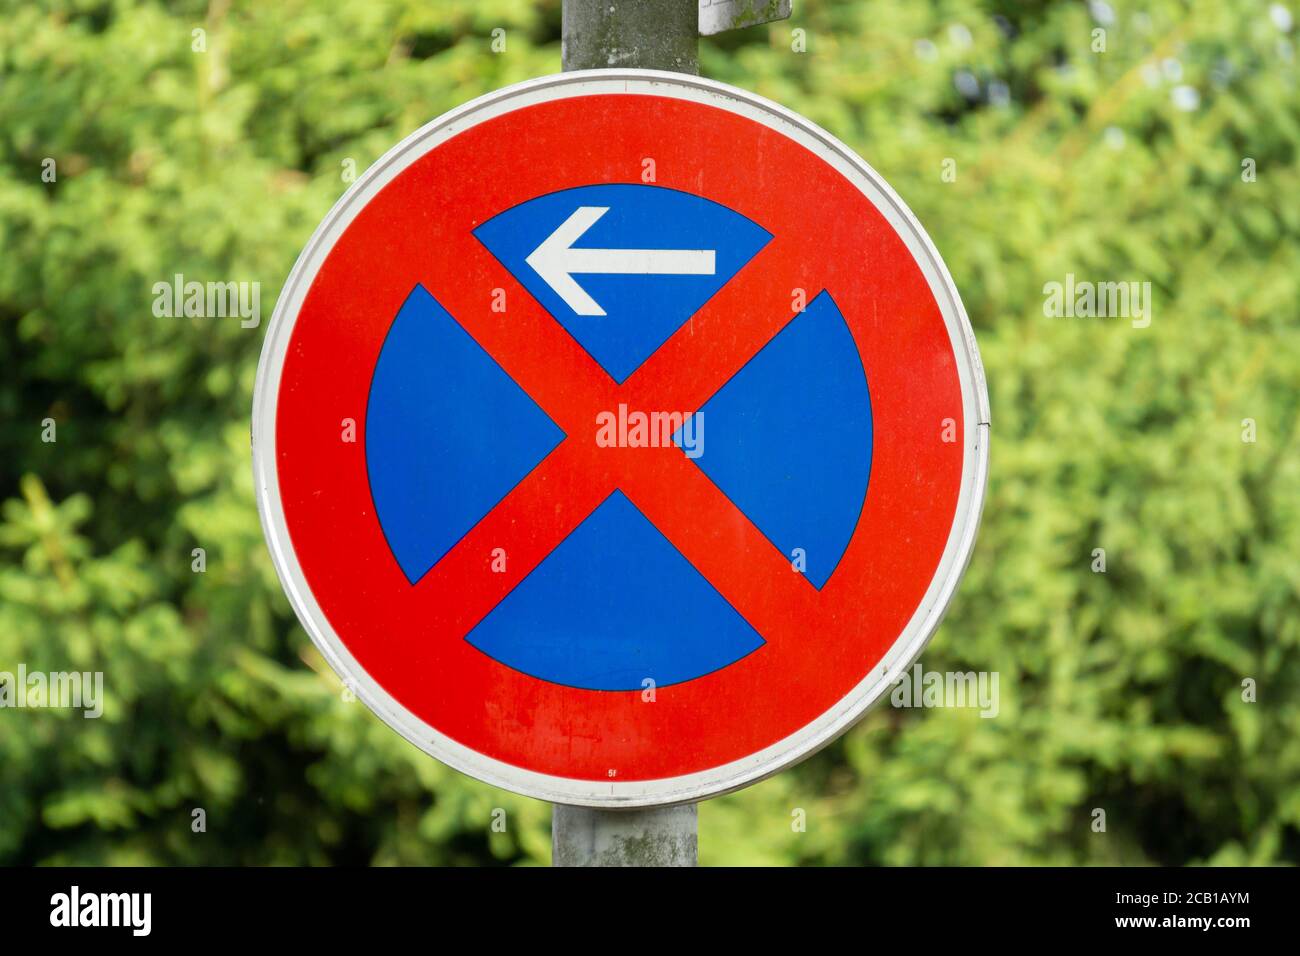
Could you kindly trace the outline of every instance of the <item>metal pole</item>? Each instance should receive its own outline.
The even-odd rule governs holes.
[[[699,0],[562,0],[562,58],[564,71],[613,67],[644,68],[698,74]],[[552,836],[554,866],[696,866],[698,858],[697,805],[641,810],[605,810],[555,804],[553,809]]]
[[[697,865],[698,847],[697,807],[694,803],[675,807],[640,810],[601,810],[556,804],[553,808],[552,838],[553,848],[553,866],[592,866],[637,867],[642,866],[689,867]]]
[[[632,67],[698,74],[699,0],[564,0],[562,10],[562,58],[564,71],[616,67]]]

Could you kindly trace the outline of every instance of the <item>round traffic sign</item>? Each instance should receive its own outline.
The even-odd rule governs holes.
[[[922,228],[881,178],[841,143],[809,122],[757,96],[704,79],[644,70],[597,70],[536,79],[481,97],[413,133],[368,170],[334,207],[301,254],[278,301],[259,366],[252,419],[259,510],[277,571],[297,614],[331,666],[390,725],[433,756],[484,781],[556,803],[641,806],[693,801],[751,783],[806,756],[845,730],[901,675],[934,632],[972,552],[987,472],[988,402],[974,338],[950,276]]]

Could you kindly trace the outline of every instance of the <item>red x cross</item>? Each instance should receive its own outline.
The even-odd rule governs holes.
[[[447,254],[462,276],[467,263],[474,274],[485,273],[490,287],[506,289],[506,312],[492,312],[480,286],[472,288],[450,276],[431,276],[429,288],[455,318],[565,432],[567,437],[445,556],[417,585],[422,614],[447,616],[452,631],[468,632],[616,489],[620,489],[745,618],[770,641],[792,622],[815,627],[819,614],[818,592],[704,473],[676,448],[597,448],[597,414],[619,407],[694,412],[794,317],[790,294],[802,272],[779,240],[772,242],[620,386],[472,237],[465,234]],[[506,574],[484,574],[489,554],[503,546],[509,556]]]

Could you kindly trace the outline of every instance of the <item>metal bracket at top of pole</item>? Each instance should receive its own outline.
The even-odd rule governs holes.
[[[792,0],[698,0],[698,32],[702,37],[791,17]]]

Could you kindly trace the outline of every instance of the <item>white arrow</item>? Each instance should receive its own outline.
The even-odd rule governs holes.
[[[573,244],[608,211],[608,207],[581,206],[550,235],[524,260],[577,315],[602,316],[607,314],[573,278],[573,274],[624,274],[713,275],[715,271],[715,250],[605,249],[571,248]]]

